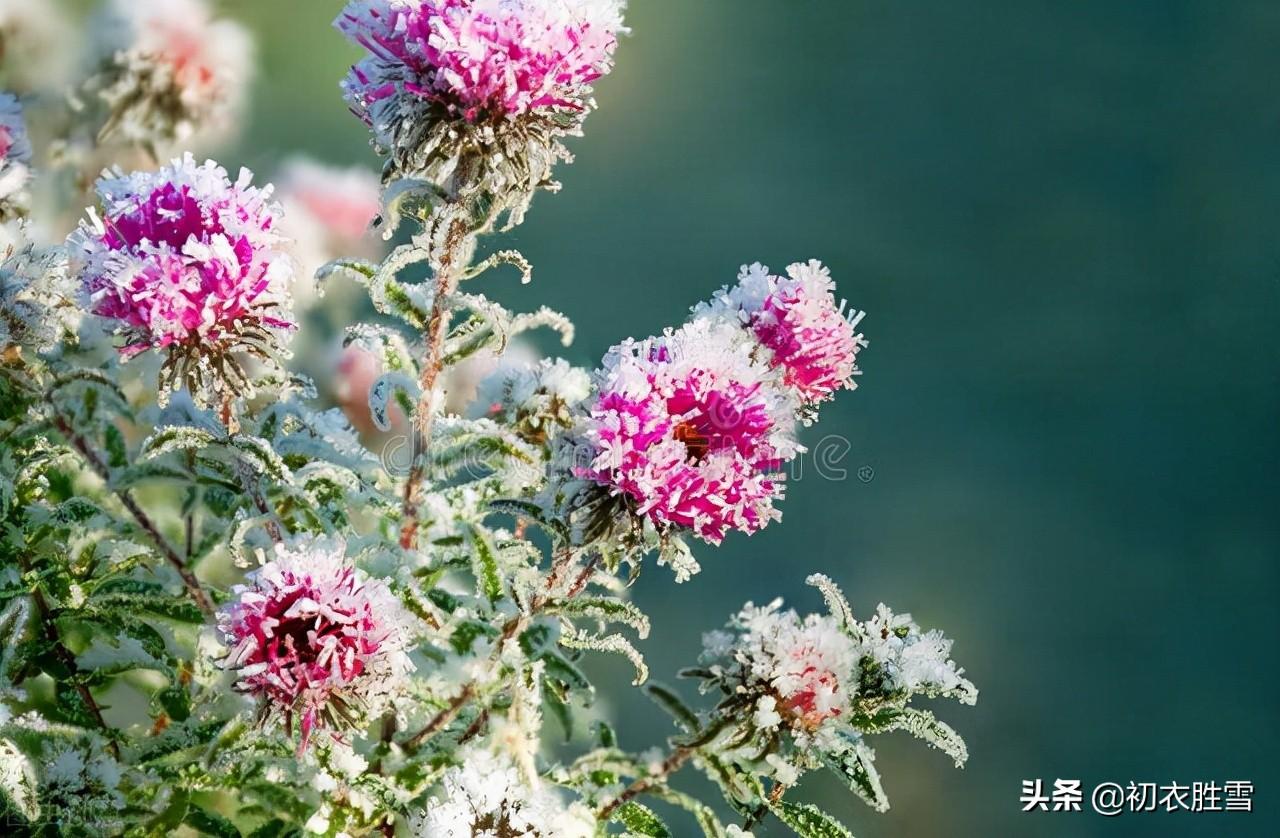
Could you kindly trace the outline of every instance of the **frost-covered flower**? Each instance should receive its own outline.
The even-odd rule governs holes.
[[[26,221],[13,221],[0,226],[0,353],[6,353],[13,347],[40,352],[49,351],[61,340],[75,334],[80,319],[66,248],[41,246],[31,243]]]
[[[90,83],[109,111],[101,134],[165,151],[173,144],[208,144],[223,140],[237,124],[244,105],[253,62],[253,43],[246,29],[235,22],[215,18],[206,0],[112,0],[100,26],[102,67]]]
[[[69,78],[76,50],[76,32],[60,9],[60,5],[52,0],[0,0],[0,68],[0,85],[23,93],[58,90]]]
[[[32,149],[28,137],[21,104],[12,94],[0,92],[0,221],[6,220],[26,214],[27,188],[30,178],[30,168]]]
[[[576,132],[584,116],[593,106],[591,84],[610,69],[618,35],[622,30],[622,0],[351,0],[334,24],[354,43],[369,51],[367,56],[353,67],[343,85],[351,110],[371,127],[377,146],[391,157],[387,175],[419,177],[443,184],[467,158],[468,178],[487,191],[510,189],[526,192],[548,184],[554,160],[565,155],[557,139]]]
[[[426,809],[410,820],[411,831],[420,838],[590,838],[596,834],[595,819],[586,807],[578,802],[567,806],[559,796],[542,785],[526,781],[508,756],[485,749],[470,749],[459,756],[460,765],[447,772],[442,781],[442,794],[427,804]]]
[[[860,656],[859,648],[830,615],[811,615],[801,618],[794,610],[782,611],[780,599],[760,608],[749,604],[729,623],[733,634],[727,637],[714,634],[706,640],[709,658],[718,659],[726,652],[744,682],[760,686],[761,695],[755,714],[756,721],[762,728],[781,721],[798,731],[815,731],[824,724],[848,716],[852,694],[856,689],[856,672]]]
[[[271,199],[271,187],[254,188],[250,171],[242,170],[235,182],[212,160],[198,166],[190,154],[155,172],[107,172],[97,183],[102,216],[92,211],[70,240],[80,259],[80,275],[89,311],[114,322],[125,336],[124,355],[131,356],[152,347],[170,353],[161,391],[183,381],[198,395],[225,387],[228,380],[246,388],[249,384],[231,354],[239,351],[267,359],[274,352],[276,333],[290,329],[287,285],[293,274],[291,262],[282,251],[285,240],[278,232],[281,210]]]
[[[381,239],[371,234],[369,229],[381,210],[381,186],[375,173],[357,167],[341,168],[325,165],[305,157],[296,157],[287,162],[280,173],[277,196],[285,210],[284,229],[294,244],[293,251],[299,265],[295,303],[310,295],[316,271],[329,261],[341,257],[378,258],[383,250]]]
[[[738,285],[719,291],[711,302],[703,304],[695,310],[699,316],[725,317],[740,323],[750,331],[768,352],[771,364],[783,371],[785,383],[794,390],[802,405],[809,408],[829,399],[841,388],[856,388],[857,355],[868,343],[855,329],[864,315],[858,311],[846,312],[844,302],[837,303],[829,270],[816,260],[789,265],[786,277],[771,275],[768,268],[758,263],[741,268]]]
[[[704,318],[658,338],[625,342],[610,351],[596,375],[596,397],[590,402],[581,435],[589,448],[585,463],[574,466],[577,476],[595,481],[628,500],[636,513],[651,520],[661,530],[672,527],[687,529],[709,542],[719,543],[730,529],[753,533],[780,516],[773,503],[783,497],[784,481],[777,468],[795,455],[793,406],[766,369],[752,360],[752,343],[734,326]]]
[[[315,539],[277,548],[274,559],[250,575],[245,584],[233,588],[234,598],[219,614],[218,625],[229,651],[224,666],[237,672],[236,690],[261,699],[263,718],[283,718],[290,732],[296,715],[301,733],[299,752],[304,751],[315,728],[341,730],[384,708],[414,668],[406,653],[410,640],[410,617],[383,581],[366,577],[345,558],[345,543],[339,539]]]
[[[731,759],[784,785],[791,785],[804,770],[838,764],[845,776],[860,778],[854,786],[870,805],[882,811],[888,806],[873,766],[874,754],[864,737],[900,728],[944,750],[961,766],[968,755],[961,737],[927,711],[910,706],[914,696],[953,698],[968,705],[976,702],[977,690],[950,657],[951,643],[938,631],[923,632],[907,615],[896,616],[882,604],[873,619],[857,621],[839,589],[826,577],[815,573],[806,581],[822,591],[832,613],[801,616],[777,600],[761,608],[748,603],[723,630],[705,634],[699,677],[704,679],[703,689],[715,688],[729,696],[720,712],[729,714],[724,736]]]

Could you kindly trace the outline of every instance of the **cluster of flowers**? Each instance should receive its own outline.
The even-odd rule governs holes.
[[[902,728],[930,739],[929,732],[914,724],[907,704],[916,695],[954,698],[966,704],[975,704],[978,691],[950,657],[952,642],[938,630],[925,631],[907,614],[896,615],[882,603],[872,618],[858,622],[832,582],[819,574],[807,580],[824,591],[833,613],[801,616],[794,610],[782,610],[781,598],[761,608],[748,603],[723,630],[704,635],[703,668],[694,672],[704,679],[703,689],[718,689],[725,694],[737,724],[737,755],[784,785],[792,785],[804,769],[817,767],[863,747],[862,734]],[[782,741],[782,748],[760,747],[761,742]],[[951,753],[959,765],[965,760],[963,753]]]
[[[786,277],[773,276],[760,264],[744,267],[736,287],[723,289],[712,302],[696,306],[692,321],[657,338],[622,343],[609,352],[596,376],[596,392],[577,433],[591,452],[585,459],[576,445],[571,456],[590,461],[573,465],[574,474],[607,488],[659,531],[686,530],[711,543],[719,543],[731,529],[751,534],[781,516],[773,504],[782,498],[785,484],[778,467],[796,455],[795,422],[812,417],[812,408],[842,387],[853,389],[857,353],[867,342],[855,329],[862,313],[846,316],[843,303],[837,303],[828,271],[817,261],[790,266]]]

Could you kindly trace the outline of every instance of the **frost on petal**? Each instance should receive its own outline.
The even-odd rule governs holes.
[[[296,726],[300,732],[300,752],[319,728],[337,732],[362,721],[383,708],[403,687],[405,678],[414,668],[406,652],[410,641],[411,619],[384,582],[364,576],[344,558],[345,544],[339,539],[315,539],[277,548],[276,556],[233,590],[235,597],[219,614],[219,629],[229,651],[224,665],[238,672],[236,689],[261,700],[264,718],[282,719],[290,731]]]
[[[486,749],[470,748],[459,755],[459,766],[449,770],[443,778],[441,791],[410,823],[412,834],[421,838],[456,836],[460,838],[487,838],[491,835],[518,838],[589,838],[596,834],[595,820],[590,811],[580,804],[566,805],[559,796],[544,786],[526,781],[509,756]]]
[[[367,53],[351,70],[342,85],[352,112],[369,126],[378,149],[390,157],[385,176],[421,178],[458,193],[471,189],[510,198],[514,224],[536,189],[553,186],[550,176],[555,160],[569,157],[559,139],[578,133],[583,118],[593,107],[591,84],[610,70],[618,36],[622,31],[622,0],[351,0],[335,21],[336,28]]]
[[[789,266],[785,277],[771,275],[767,267],[757,264],[742,267],[737,286],[723,288],[710,302],[699,305],[695,311],[699,316],[720,318],[740,325],[751,333],[769,353],[770,362],[783,372],[785,383],[795,392],[808,417],[816,405],[832,398],[839,389],[855,389],[858,374],[857,355],[868,343],[856,329],[863,316],[860,311],[846,311],[845,302],[837,302],[829,270],[816,260]]]
[[[288,286],[294,272],[279,229],[281,208],[271,200],[272,189],[251,186],[251,174],[243,170],[235,182],[212,160],[198,166],[190,154],[157,171],[126,174],[118,169],[106,173],[96,184],[102,214],[93,211],[68,240],[76,255],[86,310],[113,323],[124,337],[124,355],[154,348],[169,352],[168,379],[162,381],[162,391],[177,383],[188,385],[198,397],[229,386],[248,388],[249,384],[231,354],[239,352],[269,359],[280,335],[291,328]]]
[[[736,327],[699,319],[660,338],[621,344],[610,351],[597,375],[597,392],[580,433],[591,452],[589,462],[576,466],[576,475],[606,487],[659,528],[687,529],[710,543],[719,543],[730,530],[754,533],[781,516],[773,504],[783,496],[784,480],[778,466],[795,456],[793,406],[764,366],[752,362],[752,345]]]

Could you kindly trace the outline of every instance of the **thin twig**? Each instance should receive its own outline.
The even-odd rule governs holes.
[[[160,552],[177,572],[198,607],[207,615],[211,616],[215,613],[212,603],[194,573],[189,569],[181,556],[163,535],[155,524],[137,502],[128,489],[112,490],[141,528],[146,532]],[[110,487],[111,470],[85,438],[77,432],[64,417],[54,412],[53,419],[55,426],[81,455],[99,477]]]
[[[475,684],[467,684],[462,691],[421,730],[403,743],[407,750],[414,750],[434,734],[452,722],[475,694]]]
[[[696,752],[694,748],[687,746],[679,746],[665,759],[656,773],[635,780],[608,804],[601,808],[597,815],[598,821],[607,821],[619,807],[648,790],[666,781],[669,776],[679,770]]]
[[[68,670],[69,676],[75,683],[75,688],[92,717],[108,738],[108,747],[115,759],[119,760],[121,756],[118,745],[112,737],[112,731],[87,685],[77,679],[79,667],[74,656],[63,643],[53,619],[52,612],[41,591],[37,588],[31,593],[40,616],[44,634],[59,662]]]

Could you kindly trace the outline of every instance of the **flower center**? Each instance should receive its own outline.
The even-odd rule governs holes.
[[[684,444],[689,455],[694,461],[701,461],[706,455],[710,448],[710,438],[691,422],[686,421],[679,424],[675,427],[673,434],[674,439]]]

